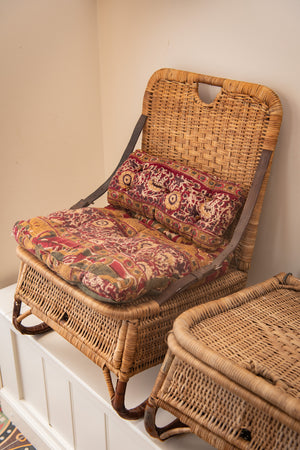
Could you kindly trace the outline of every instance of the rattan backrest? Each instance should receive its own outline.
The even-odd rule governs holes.
[[[144,95],[143,112],[148,118],[143,132],[142,143],[142,150],[163,158],[170,158],[213,174],[223,179],[240,183],[246,190],[250,188],[261,153],[263,149],[274,151],[281,123],[282,110],[279,98],[274,92],[265,86],[171,69],[161,69],[153,74],[149,81]],[[270,167],[269,167],[263,184],[258,202],[243,239],[237,251],[240,269],[248,270],[252,255],[258,222]],[[202,102],[198,92],[199,83],[217,86],[221,88],[213,102],[209,104]]]

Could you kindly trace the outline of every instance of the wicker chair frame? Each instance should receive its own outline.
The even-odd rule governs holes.
[[[239,220],[234,223],[228,233],[229,245],[212,264],[173,283],[159,296],[147,295],[128,304],[117,305],[102,303],[93,299],[57,276],[24,249],[18,248],[17,252],[21,263],[14,304],[13,323],[21,333],[36,334],[52,329],[59,333],[103,369],[114,409],[124,418],[135,419],[143,415],[145,403],[129,411],[125,406],[124,399],[127,382],[134,375],[161,362],[167,349],[165,338],[175,319],[180,313],[196,305],[236,292],[245,286],[253,252],[261,209],[281,122],[282,112],[279,98],[272,90],[263,86],[172,69],[161,69],[153,74],[148,83],[143,100],[143,110],[127,147],[116,170],[134,149],[139,136],[142,131],[142,150],[159,157],[172,159],[228,180],[240,183],[248,193],[248,198]],[[198,93],[198,83],[219,86],[221,90],[211,104],[203,103]],[[89,196],[75,204],[72,208],[87,207],[106,192],[114,172],[108,180]],[[229,272],[217,278],[218,268],[231,253],[235,254]],[[42,324],[32,327],[21,324],[30,312],[42,320]],[[30,307],[29,313],[21,314],[22,301]],[[117,384],[114,388],[110,375],[112,371],[117,377]],[[204,282],[208,274],[210,281]]]

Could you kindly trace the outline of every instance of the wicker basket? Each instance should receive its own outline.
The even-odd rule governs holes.
[[[300,448],[300,296],[300,280],[290,275],[281,274],[264,282],[208,304],[195,307],[181,315],[174,323],[173,331],[168,338],[169,349],[147,406],[145,420],[148,431],[154,436],[163,439],[182,432],[191,431],[217,448],[224,449],[293,449]],[[176,416],[181,421],[161,430],[155,426],[155,414],[158,407],[163,408]]]
[[[144,404],[130,411],[125,408],[124,399],[126,384],[130,377],[162,361],[166,351],[165,337],[177,316],[190,307],[236,292],[245,286],[255,241],[258,223],[271,163],[280,127],[282,112],[279,99],[274,92],[263,86],[164,68],[154,73],[146,88],[143,105],[143,112],[120,163],[133,151],[139,133],[143,129],[142,150],[156,156],[172,159],[213,174],[223,179],[240,183],[252,199],[253,207],[246,211],[243,229],[240,222],[231,227],[230,233],[235,237],[236,230],[241,238],[228,248],[228,252],[235,251],[229,272],[221,277],[204,284],[199,274],[189,280],[188,285],[171,287],[163,301],[158,302],[157,297],[149,295],[127,304],[107,304],[94,300],[77,288],[63,281],[24,249],[18,248],[18,255],[22,261],[15,299],[13,320],[16,327],[23,333],[35,334],[44,332],[50,327],[63,336],[103,369],[111,396],[113,405],[120,415],[127,418],[137,418],[143,414]],[[211,104],[204,104],[198,96],[198,83],[210,84],[220,86],[220,92]],[[19,313],[22,301],[29,306],[31,312],[44,322],[34,327],[27,327],[20,322],[27,316]],[[74,208],[87,206],[107,190],[109,180],[91,195],[77,203]],[[266,154],[265,169],[254,195],[252,191],[262,159]],[[116,374],[118,378],[116,389],[111,384],[110,371]],[[216,264],[211,269],[212,273],[218,268]]]

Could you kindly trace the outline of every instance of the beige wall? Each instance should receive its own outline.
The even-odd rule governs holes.
[[[300,214],[299,210],[300,192],[300,56],[300,2],[296,0],[228,0],[151,0],[99,0],[101,100],[105,171],[107,175],[118,159],[124,143],[141,110],[141,101],[146,82],[153,71],[162,67],[170,67],[264,84],[275,90],[279,95],[283,104],[284,118],[262,216],[249,282],[258,282],[281,271],[290,271],[300,277],[299,251],[300,247]]]
[[[18,262],[15,256],[15,243],[10,234],[15,220],[67,207],[96,187],[114,167],[126,145],[132,129],[141,111],[142,97],[148,79],[154,70],[163,67],[171,67],[266,84],[278,93],[283,103],[284,118],[263,212],[249,282],[257,282],[280,271],[291,271],[300,277],[299,252],[300,146],[300,88],[299,30],[300,6],[299,0],[214,0],[48,0],[1,0],[0,5],[0,51],[1,59],[0,82],[1,99],[0,120],[1,152],[1,188],[2,208],[0,228],[2,255],[0,270],[0,286],[15,282]]]
[[[99,61],[97,33],[97,0],[0,0],[0,54],[1,58],[0,79],[1,104],[0,111],[1,169],[0,179],[1,199],[0,243],[2,256],[0,264],[0,287],[16,281],[18,263],[15,253],[15,243],[11,235],[12,226],[17,219],[30,217],[68,207],[87,194],[103,179],[103,166],[100,148],[99,83]]]

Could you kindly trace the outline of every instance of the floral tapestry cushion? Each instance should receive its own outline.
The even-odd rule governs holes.
[[[143,215],[140,220],[123,210],[112,207],[105,208],[88,208],[60,211],[47,216],[18,221],[14,227],[14,235],[19,244],[33,254],[53,271],[68,282],[75,284],[85,292],[102,301],[127,302],[152,291],[160,291],[167,287],[170,282],[210,263],[222,249],[215,252],[208,253],[185,240],[182,236],[173,233],[153,219],[146,219]],[[215,276],[225,273],[228,267],[228,261],[226,261]]]
[[[121,207],[155,220],[207,250],[214,250],[224,243],[225,234],[245,200],[245,191],[237,184],[220,180],[214,176],[170,160],[161,161],[157,158],[137,149],[121,166],[111,181],[108,191],[108,200],[110,204]]]

